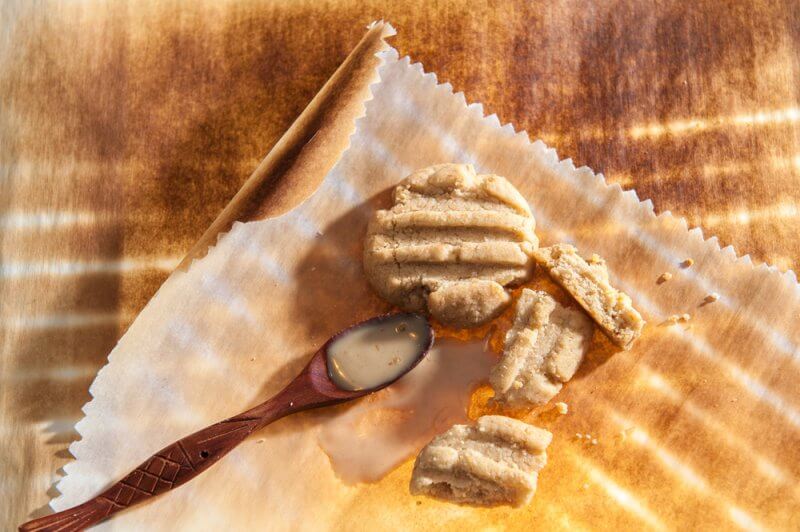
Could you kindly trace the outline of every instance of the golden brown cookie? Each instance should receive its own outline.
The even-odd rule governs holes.
[[[407,311],[426,311],[444,324],[456,327],[473,327],[486,322],[497,316],[511,300],[503,287],[528,279],[532,263],[531,254],[539,246],[534,231],[535,222],[525,199],[506,179],[493,175],[476,175],[472,166],[463,164],[442,164],[420,170],[407,177],[394,191],[392,209],[376,211],[369,224],[364,250],[364,268],[370,283],[381,296]]]
[[[524,289],[516,303],[514,324],[506,336],[502,359],[491,371],[490,382],[495,392],[495,400],[516,407],[527,407],[545,404],[561,390],[562,384],[572,378],[583,359],[594,329],[591,319],[581,311],[566,308],[557,303],[554,298],[544,292]]]
[[[536,260],[544,267],[551,277],[568,292],[588,313],[615,344],[624,349],[629,349],[633,342],[640,335],[645,323],[641,315],[633,306],[629,296],[613,287],[609,282],[608,270],[604,261],[594,254],[588,263],[580,254],[575,247],[567,244],[558,244],[553,246],[535,251]]]
[[[456,425],[434,439],[422,449],[415,462],[410,487],[411,494],[422,494],[454,502],[483,506],[505,505],[520,506],[528,503],[536,490],[538,472],[545,466],[547,459],[545,450],[552,440],[552,434],[545,430],[505,416],[484,416],[479,418],[474,426]]]

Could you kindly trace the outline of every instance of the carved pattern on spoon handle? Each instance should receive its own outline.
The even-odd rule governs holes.
[[[68,532],[81,530],[117,512],[186,483],[212,465],[238,445],[251,433],[273,419],[252,416],[252,410],[212,425],[177,441],[156,453],[121,480],[93,499],[72,509],[35,520],[23,525],[20,530],[31,531]],[[275,410],[269,408],[267,416]]]

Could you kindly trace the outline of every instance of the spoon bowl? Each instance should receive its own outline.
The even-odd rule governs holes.
[[[82,530],[120,511],[184,484],[210,467],[254,432],[279,419],[300,411],[338,404],[364,396],[387,387],[414,368],[426,355],[434,341],[434,332],[424,317],[410,313],[382,315],[356,324],[341,331],[329,339],[312,357],[300,374],[272,398],[240,414],[217,423],[179,440],[159,451],[122,479],[94,498],[78,506],[25,523],[18,528],[22,531],[54,531],[65,532]],[[422,327],[417,327],[413,340],[417,349],[403,366],[399,366],[384,379],[369,386],[346,390],[335,382],[349,382],[341,369],[333,367],[333,351],[339,351],[343,340],[366,329],[379,330],[391,335],[392,326],[415,322]],[[401,335],[407,331],[396,326],[396,334]]]

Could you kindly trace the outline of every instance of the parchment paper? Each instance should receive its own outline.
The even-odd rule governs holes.
[[[323,340],[340,328],[388,308],[368,288],[361,269],[361,242],[369,212],[388,201],[387,190],[415,168],[448,161],[472,162],[478,171],[507,176],[530,201],[543,245],[565,240],[607,259],[613,282],[628,292],[649,323],[641,339],[629,353],[592,355],[558,398],[571,406],[567,416],[546,416],[539,421],[555,433],[534,503],[523,509],[471,509],[408,496],[409,462],[376,484],[348,487],[338,481],[315,440],[322,412],[292,416],[261,431],[198,479],[163,497],[117,516],[99,528],[150,530],[308,530],[589,528],[712,526],[797,526],[800,427],[798,358],[800,294],[794,273],[782,274],[723,248],[668,213],[655,217],[652,204],[605,182],[602,176],[559,159],[554,151],[500,123],[416,65],[389,50],[381,55],[380,78],[348,148],[315,193],[301,205],[278,218],[235,224],[205,256],[170,277],[122,338],[92,386],[85,418],[76,426],[83,438],[70,447],[77,460],[67,466],[52,507],[63,510],[92,496],[164,445],[266,398],[289,381]],[[675,313],[693,315],[687,327],[658,325]],[[712,290],[721,296],[718,302],[700,305]],[[667,270],[675,277],[660,285],[655,280]],[[696,263],[683,270],[678,264],[690,256]],[[590,433],[598,445],[574,435]]]

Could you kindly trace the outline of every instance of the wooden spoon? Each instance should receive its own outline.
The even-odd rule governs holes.
[[[265,402],[238,415],[217,423],[175,442],[155,454],[121,480],[94,498],[76,507],[30,521],[20,526],[20,531],[57,531],[62,532],[82,530],[120,511],[184,484],[207,469],[257,430],[283,417],[300,411],[337,404],[364,396],[386,387],[415,367],[427,353],[433,343],[434,333],[424,317],[416,314],[390,314],[373,318],[354,325],[333,336],[316,352],[301,373],[280,392]],[[422,320],[428,336],[417,340],[419,355],[413,362],[386,381],[365,389],[343,389],[335,384],[328,350],[334,341],[363,327],[391,325],[395,319],[400,323],[409,320]]]

